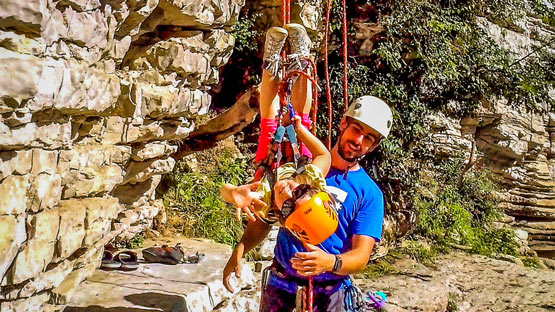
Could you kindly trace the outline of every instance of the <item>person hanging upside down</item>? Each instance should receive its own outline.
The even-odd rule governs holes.
[[[312,125],[309,117],[312,101],[312,84],[304,75],[297,75],[292,78],[291,99],[291,106],[295,114],[294,121],[290,120],[290,114],[280,115],[280,99],[278,91],[282,75],[281,70],[281,52],[286,42],[289,42],[290,52],[287,58],[287,70],[299,70],[310,71],[307,60],[310,56],[311,41],[304,27],[298,24],[287,24],[284,28],[278,27],[272,27],[267,31],[263,61],[264,61],[260,96],[260,135],[254,164],[268,167],[267,174],[258,183],[250,184],[250,188],[238,187],[228,184],[224,185],[221,190],[222,199],[237,206],[236,215],[239,221],[241,209],[254,221],[256,215],[269,223],[273,223],[278,216],[272,215],[274,208],[281,208],[283,201],[291,196],[293,188],[300,184],[308,184],[313,188],[312,192],[323,191],[325,186],[325,176],[329,169],[331,160],[329,152],[319,139],[307,130]],[[304,157],[298,162],[288,162],[273,171],[271,160],[277,160],[268,153],[275,153],[274,137],[279,125],[279,119],[282,119],[281,125],[287,126],[293,122],[300,143],[299,156]],[[306,159],[311,159],[312,163],[308,164]]]
[[[360,159],[378,146],[381,140],[388,136],[393,120],[391,110],[385,102],[373,96],[365,96],[354,100],[340,122],[338,139],[331,151],[331,169],[321,171],[326,177],[326,190],[339,205],[336,216],[338,220],[337,228],[328,238],[317,244],[310,244],[288,229],[280,228],[274,252],[275,256],[262,290],[260,311],[293,311],[296,307],[298,286],[307,286],[310,277],[314,282],[314,311],[356,311],[358,303],[350,299],[357,297],[349,275],[362,270],[367,263],[375,243],[381,240],[383,213],[383,194],[375,183],[359,164]],[[236,277],[240,278],[241,260],[244,254],[262,242],[269,232],[271,225],[258,218],[250,220],[239,242],[235,248],[223,271],[223,284],[229,291],[233,291],[230,282],[231,273],[235,272]],[[274,204],[282,209],[286,208],[293,202],[297,209],[317,200],[317,196],[305,191],[306,186],[283,180],[276,183]],[[227,185],[222,188],[222,196],[239,209],[250,210],[251,214],[256,212],[261,202],[256,192],[260,185],[255,183],[237,187]],[[273,40],[273,35],[267,34],[266,50],[274,45],[267,40]],[[314,156],[313,165],[319,155],[307,145]]]

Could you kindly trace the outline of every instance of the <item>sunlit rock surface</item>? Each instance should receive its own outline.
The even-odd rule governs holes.
[[[70,298],[74,288],[98,266],[103,245],[117,237],[128,238],[152,224],[154,218],[162,206],[153,194],[161,176],[174,168],[175,160],[169,156],[177,150],[176,141],[186,137],[195,128],[199,116],[207,113],[211,102],[210,88],[219,81],[220,67],[226,64],[233,50],[234,40],[230,32],[245,1],[114,0],[110,1],[86,0],[53,1],[49,0],[18,1],[7,0],[0,5],[0,311],[33,311],[54,310]]]

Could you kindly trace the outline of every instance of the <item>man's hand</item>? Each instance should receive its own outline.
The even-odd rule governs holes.
[[[235,272],[235,277],[240,278],[241,276],[241,270],[242,266],[241,261],[243,254],[243,247],[240,243],[234,250],[223,271],[223,283],[226,289],[230,292],[234,292],[234,290],[231,286],[230,281],[231,272]]]
[[[335,262],[335,256],[327,253],[322,250],[318,247],[310,244],[305,244],[305,247],[309,250],[306,252],[298,252],[291,260],[292,267],[296,270],[299,275],[304,276],[309,276],[318,275],[332,270]]]
[[[258,214],[260,209],[264,208],[266,205],[263,201],[258,198],[258,194],[255,192],[261,183],[259,182],[243,185],[236,187],[232,192],[231,190],[232,203],[236,208],[236,219],[241,222],[241,211],[245,212],[251,221],[257,220],[253,214]]]

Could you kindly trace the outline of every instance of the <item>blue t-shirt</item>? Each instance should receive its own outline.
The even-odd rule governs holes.
[[[350,171],[344,180],[344,172],[331,168],[326,179],[327,191],[332,194],[339,203],[338,208],[338,228],[328,239],[318,245],[323,250],[332,254],[339,254],[350,250],[352,246],[352,238],[354,234],[373,237],[377,243],[381,239],[384,208],[382,192],[375,183],[362,168],[355,171]],[[299,277],[291,266],[290,260],[296,252],[301,252],[305,251],[302,243],[285,229],[280,228],[275,249],[275,258],[286,270],[289,274]],[[314,277],[315,281],[338,279],[340,276],[328,272]]]

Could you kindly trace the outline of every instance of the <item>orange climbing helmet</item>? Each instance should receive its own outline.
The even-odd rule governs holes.
[[[329,195],[325,192],[319,192],[307,201],[301,204],[296,206],[294,211],[285,219],[284,226],[292,232],[303,241],[315,245],[321,243],[329,237],[336,231],[338,224],[337,214],[333,206]]]

